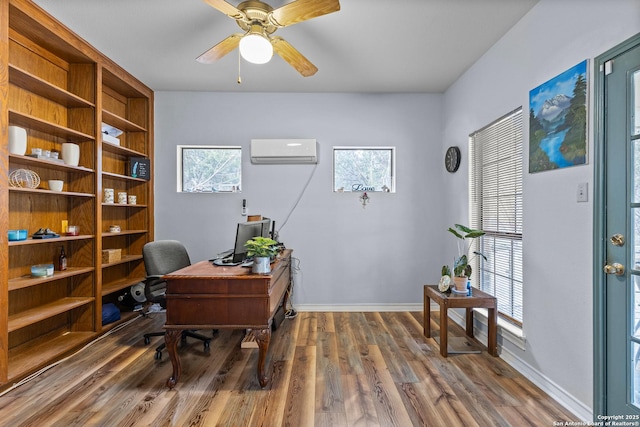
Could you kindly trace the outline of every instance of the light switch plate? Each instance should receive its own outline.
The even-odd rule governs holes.
[[[577,193],[577,202],[587,202],[588,200],[588,183],[584,182],[585,183],[580,183],[578,184]]]

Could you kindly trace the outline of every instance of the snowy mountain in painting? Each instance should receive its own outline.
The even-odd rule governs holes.
[[[552,122],[562,115],[569,106],[572,98],[566,95],[562,94],[558,94],[552,98],[545,101],[537,115],[539,119],[548,121]]]

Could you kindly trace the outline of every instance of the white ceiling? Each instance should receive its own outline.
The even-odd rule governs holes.
[[[442,93],[471,65],[513,26],[539,0],[341,0],[340,11],[280,29],[274,34],[284,38],[319,68],[314,76],[304,78],[277,55],[266,65],[255,65],[243,61],[241,65],[242,84],[238,84],[238,55],[236,50],[211,65],[196,63],[195,58],[229,35],[240,30],[233,20],[200,0],[33,0],[90,43],[154,90],[273,92],[407,92]],[[265,0],[276,9],[290,0]],[[240,0],[228,0],[235,7]]]

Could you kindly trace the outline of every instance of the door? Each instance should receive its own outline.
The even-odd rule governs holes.
[[[596,220],[595,245],[595,340],[594,421],[603,421],[602,415],[620,415],[622,420],[640,422],[640,34],[596,59],[599,70],[596,85],[597,121],[596,146],[595,216]]]

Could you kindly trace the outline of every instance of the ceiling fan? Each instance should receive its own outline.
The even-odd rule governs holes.
[[[339,0],[297,0],[275,9],[260,0],[251,0],[243,1],[236,7],[224,0],[202,0],[206,3],[235,20],[244,33],[235,33],[226,38],[195,59],[202,63],[209,64],[219,59],[239,47],[241,55],[248,61],[256,63],[265,63],[269,61],[274,51],[299,72],[304,77],[312,76],[318,71],[317,67],[313,64],[289,43],[281,37],[271,35],[278,29],[340,10]]]

